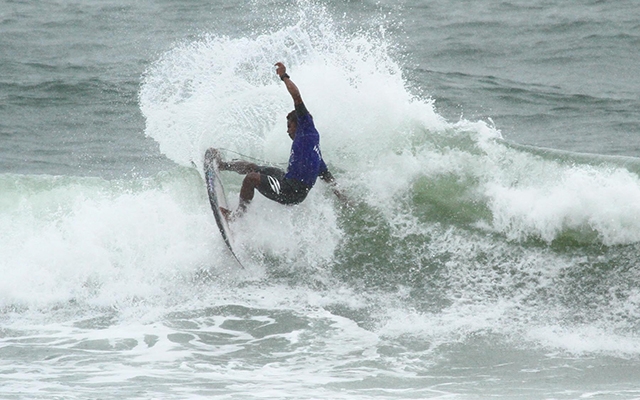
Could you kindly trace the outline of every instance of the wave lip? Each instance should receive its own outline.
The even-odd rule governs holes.
[[[353,151],[355,146],[386,148],[406,139],[406,133],[416,118],[429,121],[434,126],[444,124],[429,102],[418,101],[409,93],[402,76],[401,66],[390,55],[392,46],[382,32],[361,32],[350,34],[336,27],[328,13],[321,7],[307,5],[299,11],[297,22],[269,33],[247,38],[234,38],[206,35],[196,41],[182,44],[165,54],[145,72],[140,95],[140,107],[146,119],[146,134],[158,141],[161,151],[178,164],[187,165],[193,160],[199,160],[206,147],[215,145],[258,158],[285,158],[288,153],[283,116],[292,108],[291,100],[275,74],[273,66],[276,61],[283,61],[300,89],[321,133],[323,150],[327,155],[338,151],[342,157],[352,156],[350,162],[359,158]]]

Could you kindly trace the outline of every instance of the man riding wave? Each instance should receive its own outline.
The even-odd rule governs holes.
[[[228,210],[220,208],[227,219],[233,219],[243,215],[254,196],[256,189],[267,198],[282,204],[291,205],[301,203],[315,184],[318,177],[332,185],[333,191],[341,200],[347,201],[341,192],[337,189],[334,177],[329,171],[322,157],[319,141],[319,134],[314,124],[313,119],[302,100],[299,90],[290,78],[283,63],[279,62],[276,65],[276,73],[285,84],[287,89],[293,100],[295,109],[287,115],[287,131],[292,143],[287,171],[274,167],[260,166],[256,164],[244,161],[235,161],[227,162],[223,161],[218,150],[212,148],[206,151],[205,157],[213,157],[216,161],[220,170],[231,171],[246,175],[242,183],[238,208],[233,214]]]

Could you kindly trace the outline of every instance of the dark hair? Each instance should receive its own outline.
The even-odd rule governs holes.
[[[296,123],[297,125],[298,120],[296,111],[294,110],[287,114],[287,121],[291,121]]]

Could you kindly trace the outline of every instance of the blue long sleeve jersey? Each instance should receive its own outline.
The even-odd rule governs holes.
[[[295,106],[298,120],[295,136],[293,141],[287,171],[284,178],[299,180],[310,188],[313,187],[318,177],[328,172],[327,167],[322,157],[319,144],[319,134],[315,127],[312,117],[307,110],[304,104],[302,103]]]

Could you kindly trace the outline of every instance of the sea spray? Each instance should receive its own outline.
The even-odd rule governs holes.
[[[115,328],[141,316],[177,313],[207,315],[210,304],[225,303],[230,325],[287,309],[291,320],[310,309],[321,316],[309,326],[341,326],[339,333],[365,330],[388,337],[394,346],[423,347],[425,356],[448,346],[492,339],[581,351],[636,354],[637,256],[637,172],[589,155],[542,156],[540,149],[519,148],[506,143],[493,124],[481,121],[446,121],[435,111],[433,99],[416,97],[406,85],[401,66],[390,54],[388,40],[374,32],[345,33],[311,11],[301,10],[306,18],[270,32],[233,38],[210,34],[176,46],[150,65],[143,78],[139,104],[146,121],[145,134],[157,141],[162,153],[181,166],[155,177],[111,182],[79,178],[15,177],[7,198],[20,199],[3,210],[3,271],[2,300],[6,310],[74,310],[80,318],[101,311]],[[326,161],[355,207],[345,210],[321,181],[303,204],[288,208],[257,196],[245,218],[235,224],[241,254],[249,266],[246,276],[235,272],[216,231],[199,170],[205,148],[215,146],[279,164],[287,161],[289,146],[284,117],[293,105],[273,69],[273,62],[284,60],[317,124]],[[224,177],[231,203],[236,203],[241,176],[228,172]],[[627,338],[623,347],[598,342],[599,334]],[[583,337],[588,345],[571,346],[563,337]],[[358,323],[349,326],[342,317]]]

